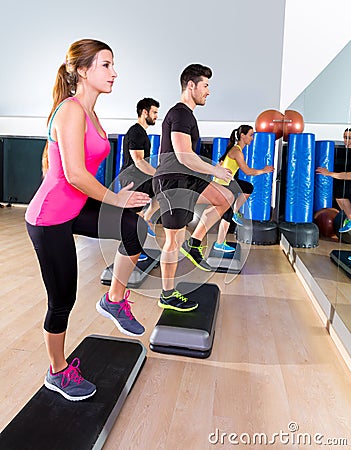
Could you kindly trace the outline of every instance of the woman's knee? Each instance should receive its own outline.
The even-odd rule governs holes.
[[[123,214],[122,219],[122,242],[121,253],[131,256],[141,252],[147,236],[147,224],[141,217],[134,213],[126,210]]]
[[[220,191],[218,194],[218,206],[225,207],[226,207],[226,209],[232,205],[234,201],[234,194],[228,189],[227,189]]]
[[[230,206],[234,201],[235,198],[233,193],[230,191],[228,189],[226,193],[227,197],[226,198],[228,204],[229,202]]]
[[[68,324],[69,317],[73,307],[74,301],[69,304],[64,306],[54,307],[49,307],[44,321],[44,329],[48,332],[53,334],[57,334],[66,331]]]
[[[214,182],[211,186],[211,188],[207,193],[207,195],[208,203],[214,205],[212,206],[217,206],[221,207],[223,206],[227,206],[227,208],[232,204],[234,200],[234,196],[230,190],[225,187],[218,185]]]

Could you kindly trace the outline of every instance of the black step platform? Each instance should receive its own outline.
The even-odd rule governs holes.
[[[314,223],[300,223],[286,222],[279,223],[279,232],[284,235],[289,242],[292,247],[301,248],[313,248],[319,246],[319,230],[318,226]]]
[[[242,268],[241,255],[241,248],[239,243],[231,242],[227,242],[227,244],[236,250],[233,252],[227,253],[220,251],[214,250],[214,243],[206,260],[209,265],[211,266],[212,270],[221,273],[240,273]]]
[[[330,254],[330,258],[332,262],[345,271],[346,275],[350,278],[351,278],[351,251],[345,250],[332,250]]]
[[[244,243],[248,244],[259,245],[275,245],[278,241],[278,226],[276,222],[268,220],[269,221],[245,220],[244,218],[242,226],[238,226],[236,230],[237,232],[237,240]]]
[[[151,270],[157,267],[159,263],[161,252],[157,249],[146,249],[142,252],[149,257],[143,261],[138,261],[130,277],[128,282],[127,287],[132,288],[138,288],[142,283],[145,279]],[[112,278],[113,274],[113,263],[105,269],[102,273],[100,280],[103,285],[111,285]]]
[[[162,353],[175,354],[197,358],[206,358],[210,356],[214,338],[216,318],[219,306],[220,291],[217,285],[213,284],[200,284],[181,282],[176,287],[181,293],[192,299],[197,301],[200,305],[195,310],[188,312],[180,312],[164,309],[150,337],[150,349],[156,352]]]
[[[42,386],[23,408],[5,428],[0,435],[0,450],[76,450],[101,449],[146,359],[146,349],[140,341],[95,335],[91,335],[84,339],[68,358],[69,363],[77,356],[81,361],[81,369],[85,378],[97,385],[97,391],[94,396],[86,400],[76,402],[68,401],[59,394]]]

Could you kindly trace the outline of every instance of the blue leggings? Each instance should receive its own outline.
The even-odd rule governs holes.
[[[44,323],[44,329],[50,333],[62,333],[67,329],[68,319],[76,299],[78,269],[77,271],[77,256],[74,238],[74,234],[97,238],[122,240],[118,250],[121,254],[133,256],[140,253],[147,236],[147,225],[138,215],[128,210],[107,205],[92,199],[88,199],[87,203],[76,218],[62,224],[50,226],[33,226],[27,222],[27,229],[34,246],[39,262],[44,283],[46,288],[48,299],[48,308]]]

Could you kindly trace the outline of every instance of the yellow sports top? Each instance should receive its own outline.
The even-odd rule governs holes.
[[[232,172],[232,173],[233,178],[239,168],[239,166],[236,160],[231,158],[227,155],[224,160],[221,166],[228,169]],[[229,185],[230,182],[226,182],[222,180],[215,177],[212,179],[219,184],[224,185]],[[242,153],[242,151],[241,147],[238,144],[234,145],[239,148]]]

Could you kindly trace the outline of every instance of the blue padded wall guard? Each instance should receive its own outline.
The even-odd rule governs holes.
[[[312,222],[313,218],[314,183],[315,161],[315,134],[305,133],[299,134],[290,134],[288,138],[287,173],[286,195],[285,204],[285,222],[304,223]]]
[[[315,175],[314,190],[314,212],[318,211],[323,208],[331,208],[333,204],[333,178],[331,177],[317,174]],[[325,167],[330,171],[334,171],[334,161],[335,145],[334,141],[315,141],[315,167]]]
[[[271,205],[272,189],[273,173],[269,173],[256,176],[251,176],[245,175],[239,168],[239,179],[245,180],[253,184],[254,188],[253,192],[246,203],[242,206],[244,218],[259,221],[268,221],[271,217]],[[257,169],[261,169],[267,165],[274,165],[275,133],[259,132],[255,132],[253,140],[250,145],[245,147],[243,151],[247,165],[252,168]]]

